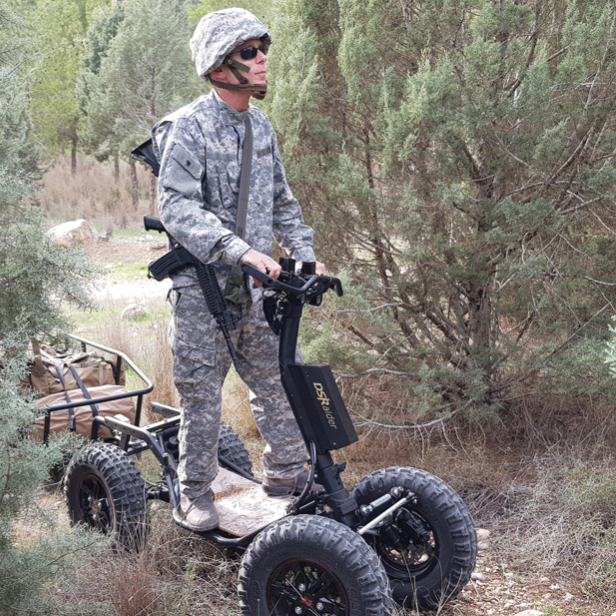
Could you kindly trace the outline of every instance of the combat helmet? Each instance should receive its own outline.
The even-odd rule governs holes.
[[[227,65],[240,84],[228,84],[216,81],[209,77],[208,81],[221,88],[232,90],[249,91],[257,98],[261,99],[265,97],[266,85],[249,85],[247,80],[239,71],[249,72],[251,68],[229,56],[230,52],[243,43],[252,39],[259,39],[266,45],[271,44],[271,33],[253,13],[241,8],[230,8],[206,14],[200,21],[190,41],[192,57],[198,75],[202,77],[208,77],[210,73],[223,64]]]

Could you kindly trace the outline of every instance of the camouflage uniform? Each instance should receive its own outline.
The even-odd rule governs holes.
[[[153,130],[155,149],[161,165],[159,180],[159,213],[168,232],[202,262],[214,264],[220,285],[224,289],[230,270],[250,247],[271,256],[274,239],[298,261],[315,260],[312,247],[313,231],[304,222],[299,205],[287,184],[273,128],[262,111],[252,105],[246,112],[236,112],[213,91],[162,120]],[[208,311],[193,267],[174,277],[170,299],[174,316],[170,336],[174,357],[174,380],[181,397],[180,457],[179,474],[183,493],[191,499],[204,493],[217,473],[217,447],[221,408],[221,389],[231,361],[224,339]],[[251,405],[257,425],[266,443],[263,459],[264,473],[267,477],[294,477],[300,473],[307,456],[305,446],[281,384],[277,358],[278,340],[265,321],[262,308],[262,290],[245,280],[240,303],[228,305],[242,318],[232,335],[239,359],[239,374],[251,389]],[[246,114],[250,114],[253,136],[253,152],[247,220],[244,241],[233,233],[236,218]]]

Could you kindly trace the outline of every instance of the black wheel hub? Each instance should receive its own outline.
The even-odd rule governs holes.
[[[269,578],[267,591],[268,607],[273,615],[287,615],[350,616],[347,598],[339,580],[329,569],[318,563],[303,559],[293,559],[280,564]]]
[[[111,513],[107,491],[101,480],[93,474],[89,474],[83,478],[79,487],[79,502],[83,517],[83,521],[89,526],[104,532],[108,532],[112,525]]]
[[[382,558],[386,570],[390,576],[405,579],[411,574],[416,578],[426,574],[436,565],[437,548],[435,534],[424,521],[414,514],[402,508],[389,524],[381,528],[372,541],[377,552]],[[393,542],[392,537],[397,538]]]

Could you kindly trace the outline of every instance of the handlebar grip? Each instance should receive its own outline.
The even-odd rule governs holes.
[[[259,270],[250,264],[245,263],[240,266],[243,272],[261,282],[264,286],[269,287],[273,286],[276,280],[264,273]]]

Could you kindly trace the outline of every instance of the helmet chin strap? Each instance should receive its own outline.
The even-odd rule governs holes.
[[[250,72],[250,67],[227,57],[224,62],[229,68],[232,73],[240,83],[238,84],[231,84],[217,81],[210,77],[210,82],[217,87],[228,90],[237,91],[243,91],[250,92],[253,96],[259,100],[263,100],[266,96],[267,84],[249,84],[248,80],[239,72],[242,71],[246,73]]]

